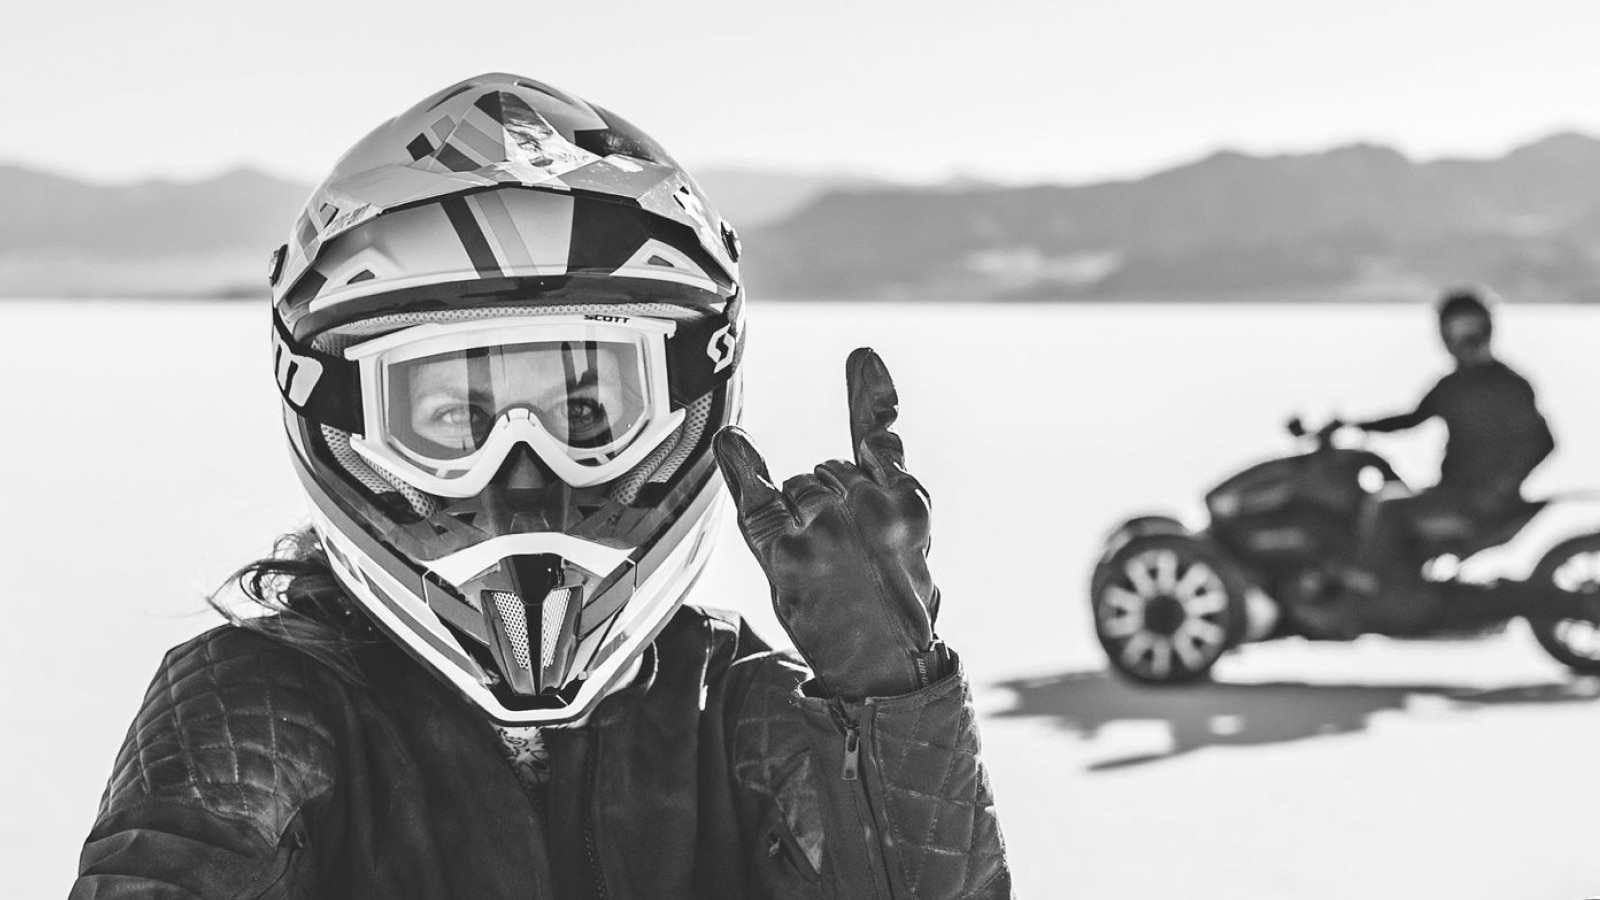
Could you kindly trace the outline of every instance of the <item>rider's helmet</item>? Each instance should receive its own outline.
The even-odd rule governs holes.
[[[709,556],[721,494],[709,438],[738,417],[742,330],[738,240],[687,173],[650,137],[615,114],[542,82],[492,73],[451,85],[377,128],[346,154],[311,197],[272,263],[275,368],[296,472],[311,502],[312,520],[336,577],[376,624],[473,703],[504,725],[548,724],[580,719],[630,670],[680,604]]]
[[[1435,305],[1441,336],[1451,352],[1480,350],[1488,345],[1493,335],[1492,294],[1487,289],[1475,286],[1461,286],[1446,290]]]

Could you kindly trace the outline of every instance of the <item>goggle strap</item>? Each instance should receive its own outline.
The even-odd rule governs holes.
[[[277,384],[283,399],[303,418],[351,433],[363,433],[364,425],[358,365],[340,356],[319,351],[296,340],[275,308],[273,316],[274,331],[272,351]]]
[[[733,326],[726,314],[718,314],[681,323],[667,343],[667,361],[671,401],[674,408],[685,407],[731,377],[739,335],[734,332]]]
[[[303,417],[350,433],[363,433],[365,426],[358,364],[341,356],[320,351],[296,340],[278,313],[274,310],[273,359],[279,390],[285,401]],[[673,336],[666,343],[670,398],[675,409],[686,406],[731,378],[739,337],[725,313],[681,323]]]

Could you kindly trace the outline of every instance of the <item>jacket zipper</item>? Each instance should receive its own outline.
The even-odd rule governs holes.
[[[608,900],[608,892],[599,858],[594,830],[593,806],[596,801],[595,791],[598,748],[598,734],[586,752],[585,771],[585,797],[583,827],[584,844],[591,873],[599,900]]]
[[[883,872],[886,886],[891,896],[893,892],[892,885],[888,884],[888,874],[884,860],[884,854],[869,791],[861,776],[860,746],[862,725],[847,714],[842,700],[835,699],[826,704],[831,716],[844,735],[844,753],[841,780],[853,782],[858,818],[863,834],[871,868],[876,872]]]
[[[846,781],[857,781],[859,776],[859,735],[856,728],[851,727],[846,730],[845,741],[844,761],[842,775],[842,779]]]
[[[841,701],[836,699],[828,702],[827,709],[844,736],[844,759],[841,779],[847,781],[857,781],[859,777],[859,724],[850,718]]]

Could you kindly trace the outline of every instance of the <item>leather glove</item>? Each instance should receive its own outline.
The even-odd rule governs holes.
[[[848,699],[895,696],[913,691],[944,676],[949,659],[932,631],[940,599],[925,561],[930,544],[930,500],[924,488],[904,469],[902,440],[890,429],[897,418],[898,396],[886,367],[874,351],[863,347],[849,355],[846,372],[854,461],[832,460],[775,488],[765,462],[742,430],[726,426],[714,438],[714,454],[736,504],[740,528],[769,581],[778,618],[828,696]]]

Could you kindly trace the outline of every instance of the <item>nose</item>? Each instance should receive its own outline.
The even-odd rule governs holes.
[[[526,444],[518,444],[509,454],[492,480],[492,484],[507,490],[543,489],[555,483],[558,479],[554,474]]]
[[[569,489],[537,456],[529,447],[520,444],[513,448],[491,481],[474,501],[483,515],[475,524],[491,534],[503,534],[526,530],[559,530],[569,517]]]

